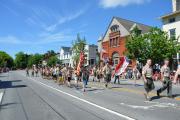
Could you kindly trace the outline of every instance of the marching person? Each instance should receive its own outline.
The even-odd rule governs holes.
[[[136,82],[138,78],[139,70],[138,71],[136,64],[133,69],[133,74],[134,84],[136,87]]]
[[[37,78],[38,76],[38,69],[39,68],[35,67],[35,72]]]
[[[112,71],[110,66],[108,62],[107,62],[103,69],[104,76],[105,84],[106,89],[107,88],[109,83],[111,80],[111,73]]]
[[[150,59],[148,59],[146,65],[144,66],[142,71],[142,75],[144,82],[145,93],[144,93],[146,100],[151,100],[151,98],[149,96],[149,92],[153,90],[155,88],[152,77],[153,73],[152,66],[151,68],[152,60]]]
[[[176,81],[180,82],[180,64],[179,62],[177,70],[175,74],[175,76],[173,82],[175,84],[178,82]]]
[[[26,68],[26,76],[30,77],[29,76],[29,68]]]
[[[67,70],[67,83],[68,87],[71,87],[71,83],[72,75],[72,69],[69,67]]]
[[[114,75],[115,76],[114,83],[115,85],[116,83],[117,80],[119,85],[120,83],[120,74],[119,76],[116,72]]]
[[[68,80],[67,75],[68,67],[69,66],[65,65],[62,70],[61,70],[64,82],[65,83],[67,83],[67,78]]]
[[[93,82],[96,81],[97,71],[96,65],[95,65],[92,70],[93,78]]]
[[[157,90],[157,96],[160,96],[160,93],[167,89],[167,93],[168,97],[172,98],[172,81],[170,79],[170,74],[169,61],[170,60],[166,59],[164,60],[164,64],[161,69],[161,80],[163,84],[163,87]]]
[[[85,89],[88,81],[88,74],[87,67],[84,67],[82,73],[83,86],[83,90],[85,93]]]
[[[34,70],[34,66],[32,69],[31,76],[34,77],[34,73],[35,71]]]

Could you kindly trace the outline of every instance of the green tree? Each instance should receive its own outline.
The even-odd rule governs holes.
[[[56,64],[60,64],[60,60],[56,57],[58,56],[51,56],[47,61],[47,65],[50,66],[55,66]]]
[[[169,38],[167,33],[163,31],[158,28],[152,28],[149,33],[144,34],[140,34],[140,30],[136,27],[131,33],[126,43],[126,47],[127,49],[126,54],[129,58],[133,59],[137,59],[140,62],[145,64],[146,60],[146,59],[150,58],[152,59],[154,63],[159,63],[159,64],[164,60],[162,59],[169,58],[171,61],[172,59],[174,54],[175,55],[180,48],[180,46],[177,40],[176,40]]]
[[[15,60],[15,64],[16,68],[21,68],[22,69],[26,68],[28,63],[28,59],[29,55],[22,52],[20,52],[15,55],[16,56]]]
[[[5,52],[4,51],[0,51],[0,67],[9,67],[9,68],[13,67],[14,62],[12,57]]]
[[[51,50],[47,51],[43,56],[43,59],[49,59],[51,57],[56,55],[57,54],[53,51],[55,50]]]
[[[34,64],[37,66],[39,63],[40,65],[43,59],[43,55],[39,54],[33,54],[35,55],[30,55],[28,59],[28,67],[32,67],[33,63]]]
[[[73,41],[72,45],[73,57],[73,61],[75,61],[76,66],[79,60],[79,57],[81,52],[86,52],[85,47],[86,43],[86,39],[84,38],[82,39],[78,33],[76,40]]]

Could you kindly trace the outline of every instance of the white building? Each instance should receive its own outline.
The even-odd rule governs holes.
[[[73,63],[72,56],[72,52],[71,47],[61,47],[59,55],[59,59],[63,62],[61,63],[72,67]]]
[[[61,47],[59,55],[59,59],[62,61],[62,65],[63,64],[73,67],[73,52],[71,48],[72,47]],[[86,56],[87,61],[85,65],[95,65],[96,63],[97,51],[98,47],[95,45],[86,45],[85,47],[86,53],[85,53],[87,57]]]
[[[172,13],[170,13],[161,17],[163,24],[162,29],[167,32],[168,32],[168,33],[171,38],[175,38],[178,39],[179,43],[180,41],[180,0],[172,0]],[[179,52],[177,55],[177,59],[179,59]]]

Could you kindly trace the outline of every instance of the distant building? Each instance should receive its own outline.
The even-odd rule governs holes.
[[[72,52],[71,47],[61,47],[59,55],[59,58],[62,62],[62,64],[67,65],[72,67],[73,63],[72,58]]]
[[[59,55],[59,58],[62,62],[62,64],[67,65],[73,67],[74,63],[73,58],[73,52],[71,48],[72,47],[61,47]],[[85,65],[91,65],[91,66],[96,64],[96,60],[98,48],[96,45],[86,45],[85,47],[86,53],[85,51],[86,59]]]
[[[86,45],[85,47],[86,53],[85,53],[87,56],[87,61],[86,65],[90,65],[91,66],[96,64],[96,59],[98,50],[98,46],[93,44],[91,45]]]
[[[161,17],[162,22],[163,24],[162,29],[167,32],[168,32],[169,36],[172,38],[176,38],[176,39],[178,38],[179,43],[180,41],[180,0],[172,0],[172,8],[173,8],[171,13],[168,14]],[[177,53],[177,57],[178,61],[180,59],[179,54],[180,53]]]
[[[101,59],[104,60],[109,60],[116,65],[119,63],[120,58],[124,56],[124,52],[126,51],[125,43],[127,39],[127,38],[130,34],[131,30],[133,30],[134,27],[137,27],[142,34],[149,32],[149,31],[151,27],[143,24],[128,20],[117,17],[113,17],[103,38],[100,37],[98,41],[98,48],[101,53]],[[135,64],[135,60],[134,63],[133,61],[131,65],[133,65]]]

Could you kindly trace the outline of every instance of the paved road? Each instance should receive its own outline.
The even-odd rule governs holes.
[[[131,120],[135,119],[142,120],[179,120],[180,116],[180,98],[179,100],[180,87],[177,86],[173,89],[176,97],[175,99],[171,99],[164,97],[159,99],[155,95],[155,91],[150,95],[153,96],[153,100],[149,102],[144,100],[143,91],[143,85],[136,86],[132,85],[129,81],[121,81],[121,85],[111,85],[109,89],[105,89],[103,83],[89,83],[87,90],[84,94],[81,89],[74,88],[70,88],[63,86],[58,86],[54,81],[48,80],[44,80],[39,77],[25,77],[24,71],[14,71],[7,74],[1,74],[0,77],[0,92],[4,90],[4,94],[0,108],[0,120]],[[156,86],[159,87],[159,85]]]

